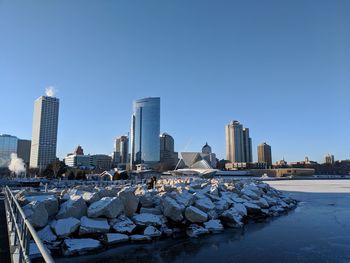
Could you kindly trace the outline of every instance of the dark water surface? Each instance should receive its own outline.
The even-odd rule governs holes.
[[[350,193],[316,193],[288,192],[300,202],[297,208],[285,215],[260,223],[247,224],[243,229],[227,229],[224,233],[195,239],[154,241],[150,244],[125,245],[94,255],[58,260],[58,262],[82,262],[91,263],[132,262],[252,262],[315,262],[319,263],[326,262],[350,262]]]

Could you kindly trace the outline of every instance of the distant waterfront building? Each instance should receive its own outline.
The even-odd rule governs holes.
[[[137,100],[133,102],[133,109],[131,129],[131,141],[130,145],[131,149],[131,159],[130,161],[132,165],[143,163],[150,164],[156,164],[160,162],[160,142],[159,138],[160,130],[160,97],[154,98],[146,98]]]
[[[163,170],[170,170],[174,169],[178,161],[178,153],[174,151],[174,140],[172,136],[166,133],[162,133],[160,136],[160,162],[162,166]]]
[[[176,167],[178,169],[190,168],[191,169],[214,169],[217,167],[217,163],[216,154],[211,152],[213,151],[207,142],[202,148],[202,152],[181,152],[181,157],[182,157],[179,161]]]
[[[104,170],[110,170],[112,163],[112,159],[109,155],[101,154],[97,154],[95,155],[91,155],[91,165],[95,167],[95,169]]]
[[[333,165],[334,163],[334,155],[328,154],[327,154],[324,159],[324,163],[326,164],[330,164]]]
[[[249,135],[249,128],[243,128],[243,125],[237,121],[233,121],[226,126],[226,159],[233,163],[237,163],[252,162],[252,141]]]
[[[29,164],[30,156],[31,141],[29,140],[23,140],[11,135],[5,134],[0,134],[0,167],[6,167],[10,164],[11,154],[13,153],[17,154],[18,158],[19,158],[23,159],[24,163],[28,165]]]
[[[57,136],[58,125],[59,105],[59,99],[55,97],[46,96],[42,96],[35,100],[33,117],[32,138],[31,150],[30,159],[30,167],[35,168],[45,168],[47,165],[56,160]]]
[[[70,167],[83,168],[90,168],[92,165],[92,157],[89,155],[78,155],[72,154],[65,157],[64,161],[66,165]]]
[[[18,158],[19,158],[23,159],[24,163],[29,166],[30,161],[31,145],[31,140],[18,139],[17,146],[17,154]]]
[[[271,168],[272,164],[272,157],[271,150],[271,146],[265,143],[258,145],[258,162],[260,163],[264,163],[268,166],[267,167]]]
[[[202,148],[202,150],[201,157],[205,160],[210,164],[212,168],[216,168],[217,167],[217,163],[216,154],[212,152],[212,148],[206,143]]]
[[[120,164],[126,164],[128,161],[128,155],[129,149],[128,151],[129,145],[129,141],[128,136],[121,136],[115,139],[115,140],[113,156],[113,161],[115,165]]]
[[[84,153],[83,148],[79,145],[78,145],[74,152],[74,155],[84,155]]]

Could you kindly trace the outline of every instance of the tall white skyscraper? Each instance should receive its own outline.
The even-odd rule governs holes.
[[[30,161],[30,167],[35,168],[43,169],[50,163],[56,159],[57,137],[58,124],[59,106],[59,99],[55,97],[51,96],[42,96],[35,100],[34,107],[33,121],[32,132],[32,139]]]

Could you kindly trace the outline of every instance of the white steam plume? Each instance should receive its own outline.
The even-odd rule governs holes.
[[[22,159],[20,158],[18,158],[17,154],[13,153],[11,155],[11,160],[9,166],[8,165],[9,170],[17,175],[19,175],[25,172],[26,171],[24,163]]]
[[[50,97],[55,97],[56,91],[55,87],[51,86],[48,86],[45,91],[46,95]]]

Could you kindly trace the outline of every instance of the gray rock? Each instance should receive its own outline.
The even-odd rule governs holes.
[[[122,202],[123,202],[125,214],[129,217],[132,217],[135,213],[138,207],[139,201],[139,199],[135,196],[133,188],[129,187],[124,187],[118,194],[118,195]]]
[[[88,216],[92,218],[101,217],[99,216],[104,216],[108,218],[115,218],[120,215],[123,211],[124,210],[124,206],[122,201],[116,197],[105,197],[100,200],[90,205],[90,206],[87,211]]]
[[[114,233],[107,233],[105,236],[106,243],[109,245],[113,245],[121,243],[124,243],[129,241],[129,236],[124,234]]]
[[[194,206],[205,212],[207,212],[214,209],[215,207],[214,203],[208,198],[199,198],[201,199],[197,199]]]
[[[136,225],[145,226],[150,226],[148,225],[156,226],[160,226],[162,225],[164,221],[162,217],[162,216],[152,214],[144,213],[142,214],[138,214],[134,216],[133,216],[132,220],[134,221]]]
[[[200,226],[193,224],[187,228],[186,233],[189,237],[196,238],[198,237],[209,233],[209,230]]]
[[[208,216],[206,213],[199,209],[193,206],[192,206],[185,208],[185,215],[186,219],[193,223],[201,223],[207,221],[208,217]]]
[[[149,226],[145,228],[144,233],[145,236],[156,237],[158,237],[162,235],[162,232],[160,231],[156,228],[152,226]]]
[[[204,227],[211,233],[218,233],[223,231],[224,229],[223,225],[221,224],[220,220],[211,220],[209,221],[204,223]]]
[[[52,232],[51,228],[48,224],[47,226],[42,229],[43,230],[38,231],[38,235],[41,240],[45,243],[50,243],[56,241],[57,239],[56,235]]]
[[[184,206],[179,204],[173,199],[169,197],[165,197],[162,201],[163,211],[164,216],[165,216],[176,222],[181,222],[183,219],[183,212],[185,208]]]
[[[108,233],[110,229],[110,225],[108,223],[107,219],[99,218],[95,218],[93,219],[85,216],[81,218],[81,223],[79,231],[79,235],[83,235],[99,233]]]
[[[116,232],[126,234],[131,234],[136,227],[136,226],[128,217],[124,216],[120,216],[117,220],[112,226],[112,227]]]
[[[79,219],[87,214],[87,208],[86,204],[84,200],[81,196],[75,196],[70,196],[70,199],[62,204],[58,213],[56,216],[56,219],[60,219],[72,217]]]
[[[48,222],[48,214],[46,209],[44,203],[36,201],[32,201],[25,206],[23,207],[23,211],[25,214],[27,218],[32,225],[32,226],[36,228],[40,228],[46,226]]]
[[[97,240],[89,238],[84,238],[82,239],[65,239],[64,242],[64,247],[63,251],[64,255],[69,256],[78,255],[82,255],[87,253],[93,251],[100,249],[103,245]]]
[[[77,219],[73,217],[69,217],[71,218],[60,219],[52,223],[51,225],[56,234],[59,238],[64,238],[68,237],[73,233],[77,231],[80,225],[80,220]]]

